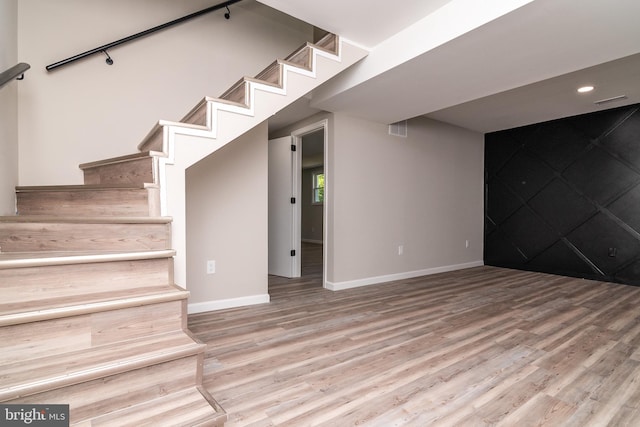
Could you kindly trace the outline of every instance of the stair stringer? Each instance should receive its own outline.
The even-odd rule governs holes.
[[[181,287],[186,288],[186,169],[206,157],[250,130],[329,79],[359,61],[367,55],[367,51],[350,43],[340,38],[337,56],[317,47],[312,49],[311,70],[283,64],[283,79],[281,87],[266,84],[251,80],[247,81],[247,106],[227,102],[207,97],[206,126],[178,122],[160,121],[157,125],[162,127],[162,151],[166,156],[159,158],[158,173],[158,181],[160,188],[161,216],[172,216],[172,244],[177,253],[174,262],[175,283]],[[143,149],[145,141],[138,148]]]

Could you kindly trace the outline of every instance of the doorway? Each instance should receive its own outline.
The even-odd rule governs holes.
[[[328,125],[328,120],[325,119],[292,132],[293,143],[298,147],[298,165],[294,179],[294,188],[302,203],[298,204],[296,217],[297,223],[295,227],[297,234],[296,238],[302,255],[300,260],[302,276],[318,282],[324,288],[326,284],[327,236],[327,217],[329,198],[329,186],[330,178],[327,165]]]
[[[327,119],[292,132],[291,137],[269,140],[269,266],[270,284],[274,276],[287,278],[314,277],[314,281],[325,287],[326,269],[326,241],[327,189],[328,177],[326,171]]]
[[[324,129],[322,128],[301,136],[301,180],[300,203],[301,215],[300,226],[301,248],[301,277],[306,278],[316,277],[322,280],[323,266],[324,220],[325,187],[324,148]]]

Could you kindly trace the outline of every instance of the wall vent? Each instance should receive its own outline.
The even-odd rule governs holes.
[[[402,137],[406,138],[407,136],[407,122],[408,121],[404,120],[389,125],[389,134],[395,136]]]
[[[607,104],[608,103],[622,100],[627,99],[627,96],[625,95],[622,95],[613,97],[605,99],[604,99],[597,101],[594,102],[594,104],[599,105]]]

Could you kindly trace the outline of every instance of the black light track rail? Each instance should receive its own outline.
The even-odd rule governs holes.
[[[103,53],[107,56],[106,63],[112,66],[113,62],[107,52],[108,49],[124,44],[153,33],[195,18],[214,11],[226,8],[225,18],[229,20],[230,16],[229,6],[243,0],[229,0],[227,1],[168,22],[146,30],[118,40],[87,51],[46,66],[46,71],[51,71],[55,69],[92,55],[100,53]]]

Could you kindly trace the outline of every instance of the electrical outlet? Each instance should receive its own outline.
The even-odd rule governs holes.
[[[404,251],[403,245],[399,245],[398,248],[398,255],[403,255],[403,251]]]
[[[465,240],[465,248],[469,248],[469,240]]]
[[[207,274],[214,274],[216,269],[216,267],[215,260],[208,260],[207,263]]]

